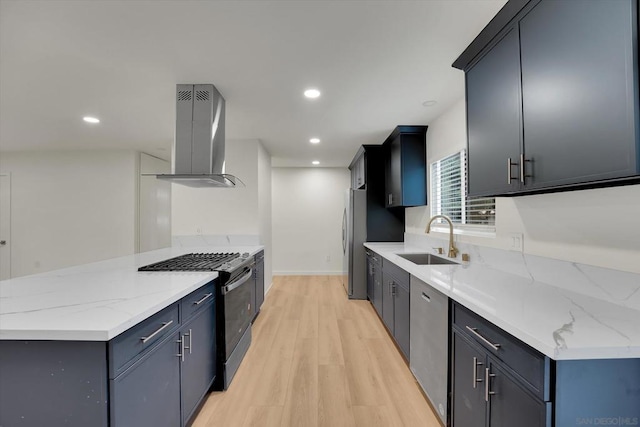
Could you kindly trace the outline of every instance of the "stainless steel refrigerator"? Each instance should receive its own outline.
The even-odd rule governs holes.
[[[345,193],[345,206],[343,214],[342,233],[343,257],[343,285],[349,297],[353,299],[367,299],[366,273],[366,256],[365,249],[363,245],[367,240],[367,190],[360,190],[348,189]]]

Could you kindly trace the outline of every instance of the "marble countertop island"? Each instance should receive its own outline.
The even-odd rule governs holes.
[[[258,245],[240,246],[172,247],[54,271],[4,281],[0,281],[0,340],[56,340],[79,341],[107,341],[216,278],[216,272],[137,272],[138,267],[191,252],[235,252],[255,254],[264,247]]]
[[[433,252],[432,246],[447,246],[442,244],[417,244],[409,239],[404,243],[365,243],[365,246],[501,328],[554,360],[640,358],[640,275],[512,252],[468,245],[459,249],[470,254],[470,262],[457,265],[416,265],[397,254]]]

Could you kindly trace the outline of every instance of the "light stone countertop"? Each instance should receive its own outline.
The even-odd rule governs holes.
[[[434,252],[432,246],[447,246],[441,242],[413,239],[407,234],[405,243],[365,243],[365,246],[496,325],[554,360],[640,358],[640,275],[608,269],[465,244],[461,251],[470,253],[471,261],[460,265],[416,265],[397,254]]]
[[[4,281],[0,281],[0,340],[56,340],[107,341],[216,278],[217,272],[137,272],[138,267],[191,252],[235,252],[255,254],[264,247],[259,245],[239,246],[174,247],[152,251]]]

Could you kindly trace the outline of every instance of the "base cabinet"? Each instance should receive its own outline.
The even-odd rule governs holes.
[[[175,427],[181,425],[180,401],[180,363],[177,355],[180,350],[179,334],[175,333],[167,338],[143,357],[136,363],[115,379],[110,381],[111,415],[110,426],[163,427]]]
[[[549,359],[455,302],[453,306],[452,367],[452,422],[454,426],[527,427],[552,427],[550,381],[551,370]]]
[[[484,396],[484,387],[483,380],[485,357],[484,352],[457,333],[453,333],[453,368],[454,372],[453,381],[452,421],[454,426],[475,427],[485,427],[486,421],[487,403]]]
[[[255,266],[254,271],[256,284],[255,287],[255,312],[257,316],[264,301],[264,285],[265,287],[264,279],[264,251],[260,251],[255,257]]]
[[[382,266],[382,318],[385,325],[393,337],[407,360],[410,356],[410,288],[409,273],[401,269],[394,264],[383,259]]]
[[[382,316],[382,282],[381,259],[379,255],[371,251],[367,250],[367,296],[377,312],[379,316]]]
[[[179,353],[185,355],[181,359],[181,377],[180,375],[183,425],[187,424],[194,414],[200,402],[211,386],[216,376],[216,367],[215,358],[211,356],[216,354],[215,313],[212,303],[208,307],[204,307],[192,320],[182,327],[180,340],[184,342],[184,350]]]

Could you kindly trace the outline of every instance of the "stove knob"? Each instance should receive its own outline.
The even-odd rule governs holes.
[[[246,252],[242,254],[242,258],[247,258],[249,257],[249,253],[247,252]]]

